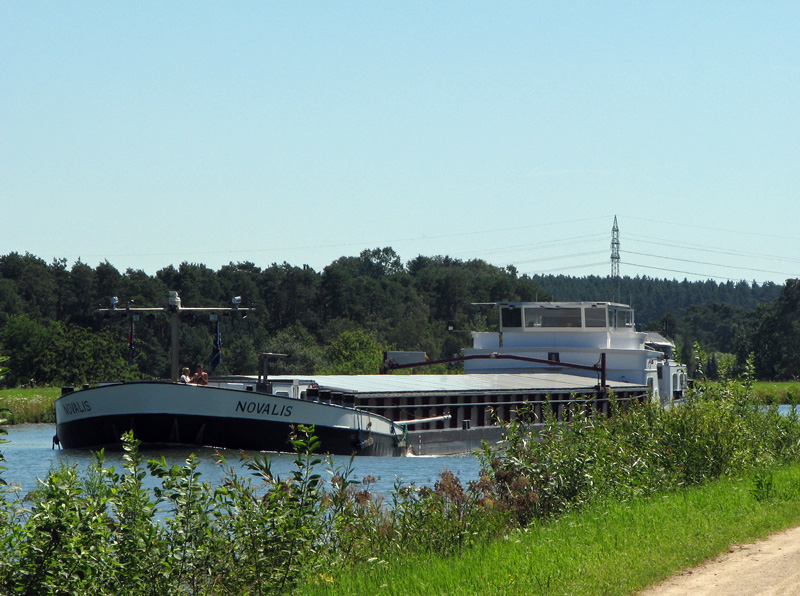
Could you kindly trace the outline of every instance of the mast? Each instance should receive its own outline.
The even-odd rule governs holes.
[[[171,376],[172,380],[178,380],[180,368],[179,357],[179,315],[183,312],[201,312],[208,313],[249,311],[249,308],[239,306],[241,302],[241,297],[237,296],[232,299],[230,307],[182,307],[180,297],[176,291],[170,291],[167,306],[160,308],[138,307],[131,307],[128,303],[123,310],[118,308],[119,301],[118,297],[112,297],[108,308],[99,310],[106,313],[124,312],[130,316],[134,313],[164,313],[170,315],[170,334]]]

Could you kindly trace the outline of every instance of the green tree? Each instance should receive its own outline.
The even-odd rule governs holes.
[[[362,251],[359,257],[363,267],[362,274],[377,278],[381,278],[403,273],[405,269],[400,258],[392,248],[388,247]]]
[[[786,380],[800,378],[800,279],[788,280],[779,298],[775,302],[759,311],[760,319],[753,335],[752,344],[757,379]]]
[[[736,353],[738,370],[742,371],[749,353],[759,352],[759,375],[793,375],[790,353],[782,363],[772,361],[786,350],[772,316],[770,302],[779,298],[783,287],[773,284],[672,281],[643,277],[612,279],[607,277],[521,276],[513,266],[500,268],[479,260],[462,261],[446,256],[418,256],[404,265],[393,248],[366,249],[357,256],[340,257],[319,273],[310,268],[274,263],[264,270],[249,262],[229,264],[216,272],[203,265],[186,263],[165,268],[151,276],[136,270],[119,271],[106,260],[93,269],[79,260],[70,267],[65,259],[56,259],[49,265],[31,254],[0,256],[0,332],[11,317],[22,315],[43,326],[56,322],[100,332],[105,329],[113,340],[112,354],[124,353],[128,326],[126,313],[100,315],[97,308],[106,307],[111,296],[118,296],[122,305],[164,307],[170,290],[179,291],[185,306],[226,306],[233,296],[241,296],[250,310],[246,322],[234,317],[224,327],[224,354],[222,371],[252,373],[260,350],[284,351],[277,344],[288,343],[299,360],[291,363],[307,371],[326,364],[322,347],[346,331],[361,330],[392,349],[424,351],[434,358],[453,356],[469,343],[469,334],[445,331],[451,320],[459,330],[491,330],[497,327],[493,310],[472,305],[481,302],[547,300],[611,300],[631,303],[636,309],[637,325],[661,330],[689,353],[693,341],[698,341],[711,352]],[[170,318],[154,313],[143,317],[136,329],[139,352],[135,369],[147,377],[166,377],[169,373]],[[205,360],[209,354],[208,333],[199,317],[193,324],[189,320],[181,360]],[[281,336],[282,331],[301,327],[307,337]],[[777,340],[777,350],[760,354],[759,349]],[[755,343],[756,330],[764,338]]]
[[[118,270],[107,261],[101,263],[95,268],[96,298],[96,303],[100,304],[104,307],[106,307],[110,298],[115,296],[127,301],[129,299],[121,293],[121,283],[122,277]]]
[[[324,374],[333,374],[352,375],[359,374],[377,374],[383,361],[383,353],[387,350],[385,346],[362,330],[344,332],[324,350],[330,363]]]
[[[128,368],[125,356],[127,346],[124,340],[114,336],[109,330],[97,333],[84,328],[53,321],[44,324],[33,321],[22,314],[10,318],[0,333],[0,343],[9,355],[11,370],[6,379],[7,386],[15,386],[32,381],[37,385],[60,384],[77,385],[95,381],[130,379],[136,375],[136,371]]]
[[[287,263],[281,265],[273,264],[263,272],[260,278],[260,292],[265,308],[266,324],[269,332],[273,332],[297,323],[314,333],[319,329],[322,307],[319,291],[321,277],[310,267],[294,267]]]
[[[23,313],[37,319],[56,319],[58,298],[57,293],[57,286],[53,272],[43,260],[27,253],[23,256],[15,252],[0,258],[0,278],[11,280],[16,284],[17,292],[23,308]]]
[[[0,277],[0,326],[3,325],[9,316],[23,314],[25,310],[24,302],[22,298],[19,294],[17,285],[13,280]]]
[[[325,355],[323,350],[317,343],[314,337],[299,323],[278,332],[267,340],[262,351],[280,354],[286,354],[287,358],[276,358],[270,362],[270,374],[287,374],[291,373],[312,374],[325,361]]]
[[[134,307],[152,307],[163,306],[167,304],[169,292],[172,288],[167,286],[162,279],[156,276],[149,276],[144,271],[128,269],[119,281],[119,297],[130,303]]]

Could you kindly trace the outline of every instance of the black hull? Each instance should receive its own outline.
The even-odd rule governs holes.
[[[134,436],[143,446],[154,445],[199,446],[254,451],[292,452],[290,441],[291,426],[285,422],[174,414],[149,414],[139,413],[81,419],[57,424],[57,436],[62,449],[83,449],[120,448],[123,432],[133,431]],[[319,452],[340,455],[396,456],[405,454],[405,450],[397,445],[393,437],[343,428],[316,426],[314,432],[322,444]]]

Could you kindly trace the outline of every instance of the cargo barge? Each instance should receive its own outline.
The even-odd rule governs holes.
[[[654,399],[664,404],[682,398],[687,384],[685,367],[674,361],[669,341],[634,330],[633,310],[627,305],[603,302],[523,303],[491,303],[499,312],[498,332],[473,332],[473,346],[457,358],[430,362],[421,353],[387,352],[382,374],[347,376],[303,375],[269,376],[267,367],[271,354],[261,356],[258,376],[213,378],[204,386],[162,381],[106,384],[77,391],[67,390],[56,402],[56,439],[64,448],[94,448],[118,446],[122,432],[130,430],[145,444],[206,446],[265,451],[290,451],[289,434],[301,424],[314,426],[324,452],[346,455],[437,455],[467,453],[480,447],[482,441],[502,441],[502,423],[511,421],[523,410],[539,424],[548,418],[566,422],[578,408],[600,417],[612,414],[612,399],[622,407],[632,402]],[[391,374],[400,369],[463,360],[464,375]]]

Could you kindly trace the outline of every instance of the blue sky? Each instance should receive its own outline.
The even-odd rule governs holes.
[[[29,252],[48,261],[57,258],[154,272],[185,261],[217,268],[232,262],[307,264],[319,271],[336,258],[390,245],[406,262],[419,255],[479,259],[530,274],[609,275],[612,219],[619,219],[621,275],[663,278],[778,282],[800,274],[800,3],[794,2],[24,2],[0,3],[0,254]]]

